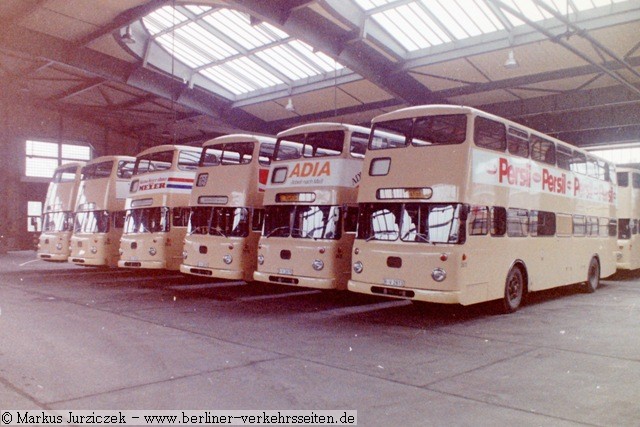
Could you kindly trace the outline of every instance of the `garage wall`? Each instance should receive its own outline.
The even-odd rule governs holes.
[[[30,104],[14,103],[5,98],[0,104],[0,233],[0,249],[16,250],[33,248],[34,234],[27,231],[27,201],[44,201],[48,185],[46,181],[25,177],[25,140],[32,139],[50,141],[78,142],[91,145],[94,149],[94,157],[111,154],[135,155],[139,150],[138,141],[125,137],[113,130],[109,130],[66,113],[62,113]]]

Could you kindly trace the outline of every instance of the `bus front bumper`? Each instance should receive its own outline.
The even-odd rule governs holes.
[[[67,254],[60,254],[42,253],[38,253],[37,255],[39,259],[46,261],[53,262],[65,262],[69,259]]]
[[[71,256],[68,260],[69,262],[77,265],[86,266],[103,266],[107,265],[106,259],[101,257],[97,258],[79,257],[75,257]]]
[[[460,291],[440,291],[411,288],[394,287],[348,280],[348,290],[353,292],[360,293],[384,296],[401,299],[409,299],[413,300],[444,304],[461,304]]]
[[[255,271],[253,275],[254,280],[262,282],[272,283],[319,289],[337,289],[337,280],[334,278],[316,278],[300,276],[293,276],[281,275],[274,273]]]
[[[119,260],[118,263],[118,267],[123,268],[132,268],[153,269],[166,269],[166,263],[163,261],[139,261],[123,260]]]
[[[218,278],[230,280],[244,280],[244,272],[240,270],[228,270],[194,266],[193,265],[181,264],[180,267],[180,272],[193,275],[208,277]]]

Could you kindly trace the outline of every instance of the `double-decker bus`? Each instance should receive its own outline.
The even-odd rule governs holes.
[[[265,211],[265,221],[258,248],[258,266],[253,278],[258,281],[324,289],[345,289],[350,272],[351,247],[354,239],[357,214],[357,194],[369,132],[368,128],[336,123],[312,123],[279,132],[264,199]]]
[[[135,162],[135,157],[125,156],[103,156],[90,161],[82,168],[80,185],[76,201],[74,229],[71,239],[69,262],[80,265],[91,266],[105,266],[116,267],[119,259],[119,248],[124,222],[124,207]]]
[[[49,185],[43,209],[42,232],[39,238],[37,257],[46,261],[66,262],[69,256],[70,250],[69,245],[73,227],[75,205],[81,174],[81,169],[84,164],[83,162],[68,162],[56,168],[52,180]]]
[[[512,312],[519,308],[526,293],[584,281],[586,291],[594,292],[600,279],[616,272],[616,175],[614,166],[575,147],[510,121],[469,107],[438,105],[405,108],[374,118],[358,196],[360,210],[357,236],[353,249],[353,273],[348,285],[350,291],[438,303],[458,303],[464,305],[496,300],[501,312]]]
[[[137,155],[130,186],[129,194],[125,203],[126,214],[123,234],[120,243],[120,255],[118,267],[178,270],[182,260],[183,242],[186,234],[189,214],[188,204],[201,151],[199,147],[176,145],[161,145],[145,150]]]
[[[263,201],[269,167],[275,144],[275,138],[254,135],[234,134],[216,138],[204,143],[196,178],[189,204],[191,209],[187,235],[184,242],[183,261],[179,269],[183,273],[234,280],[251,280],[256,266],[257,248],[264,216]]]
[[[618,241],[617,268],[623,270],[634,270],[640,268],[640,170],[629,168],[618,168],[617,176],[618,190]]]

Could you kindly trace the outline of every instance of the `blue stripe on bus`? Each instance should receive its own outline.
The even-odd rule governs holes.
[[[182,189],[192,189],[192,185],[185,185],[171,184],[167,184],[166,186],[167,188]]]

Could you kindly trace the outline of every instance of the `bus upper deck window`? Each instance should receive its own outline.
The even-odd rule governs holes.
[[[552,165],[556,165],[556,150],[555,143],[532,134],[531,139],[531,159],[544,163]]]
[[[504,124],[481,117],[476,117],[474,127],[474,141],[477,146],[493,150],[505,152],[506,147],[506,130]]]

